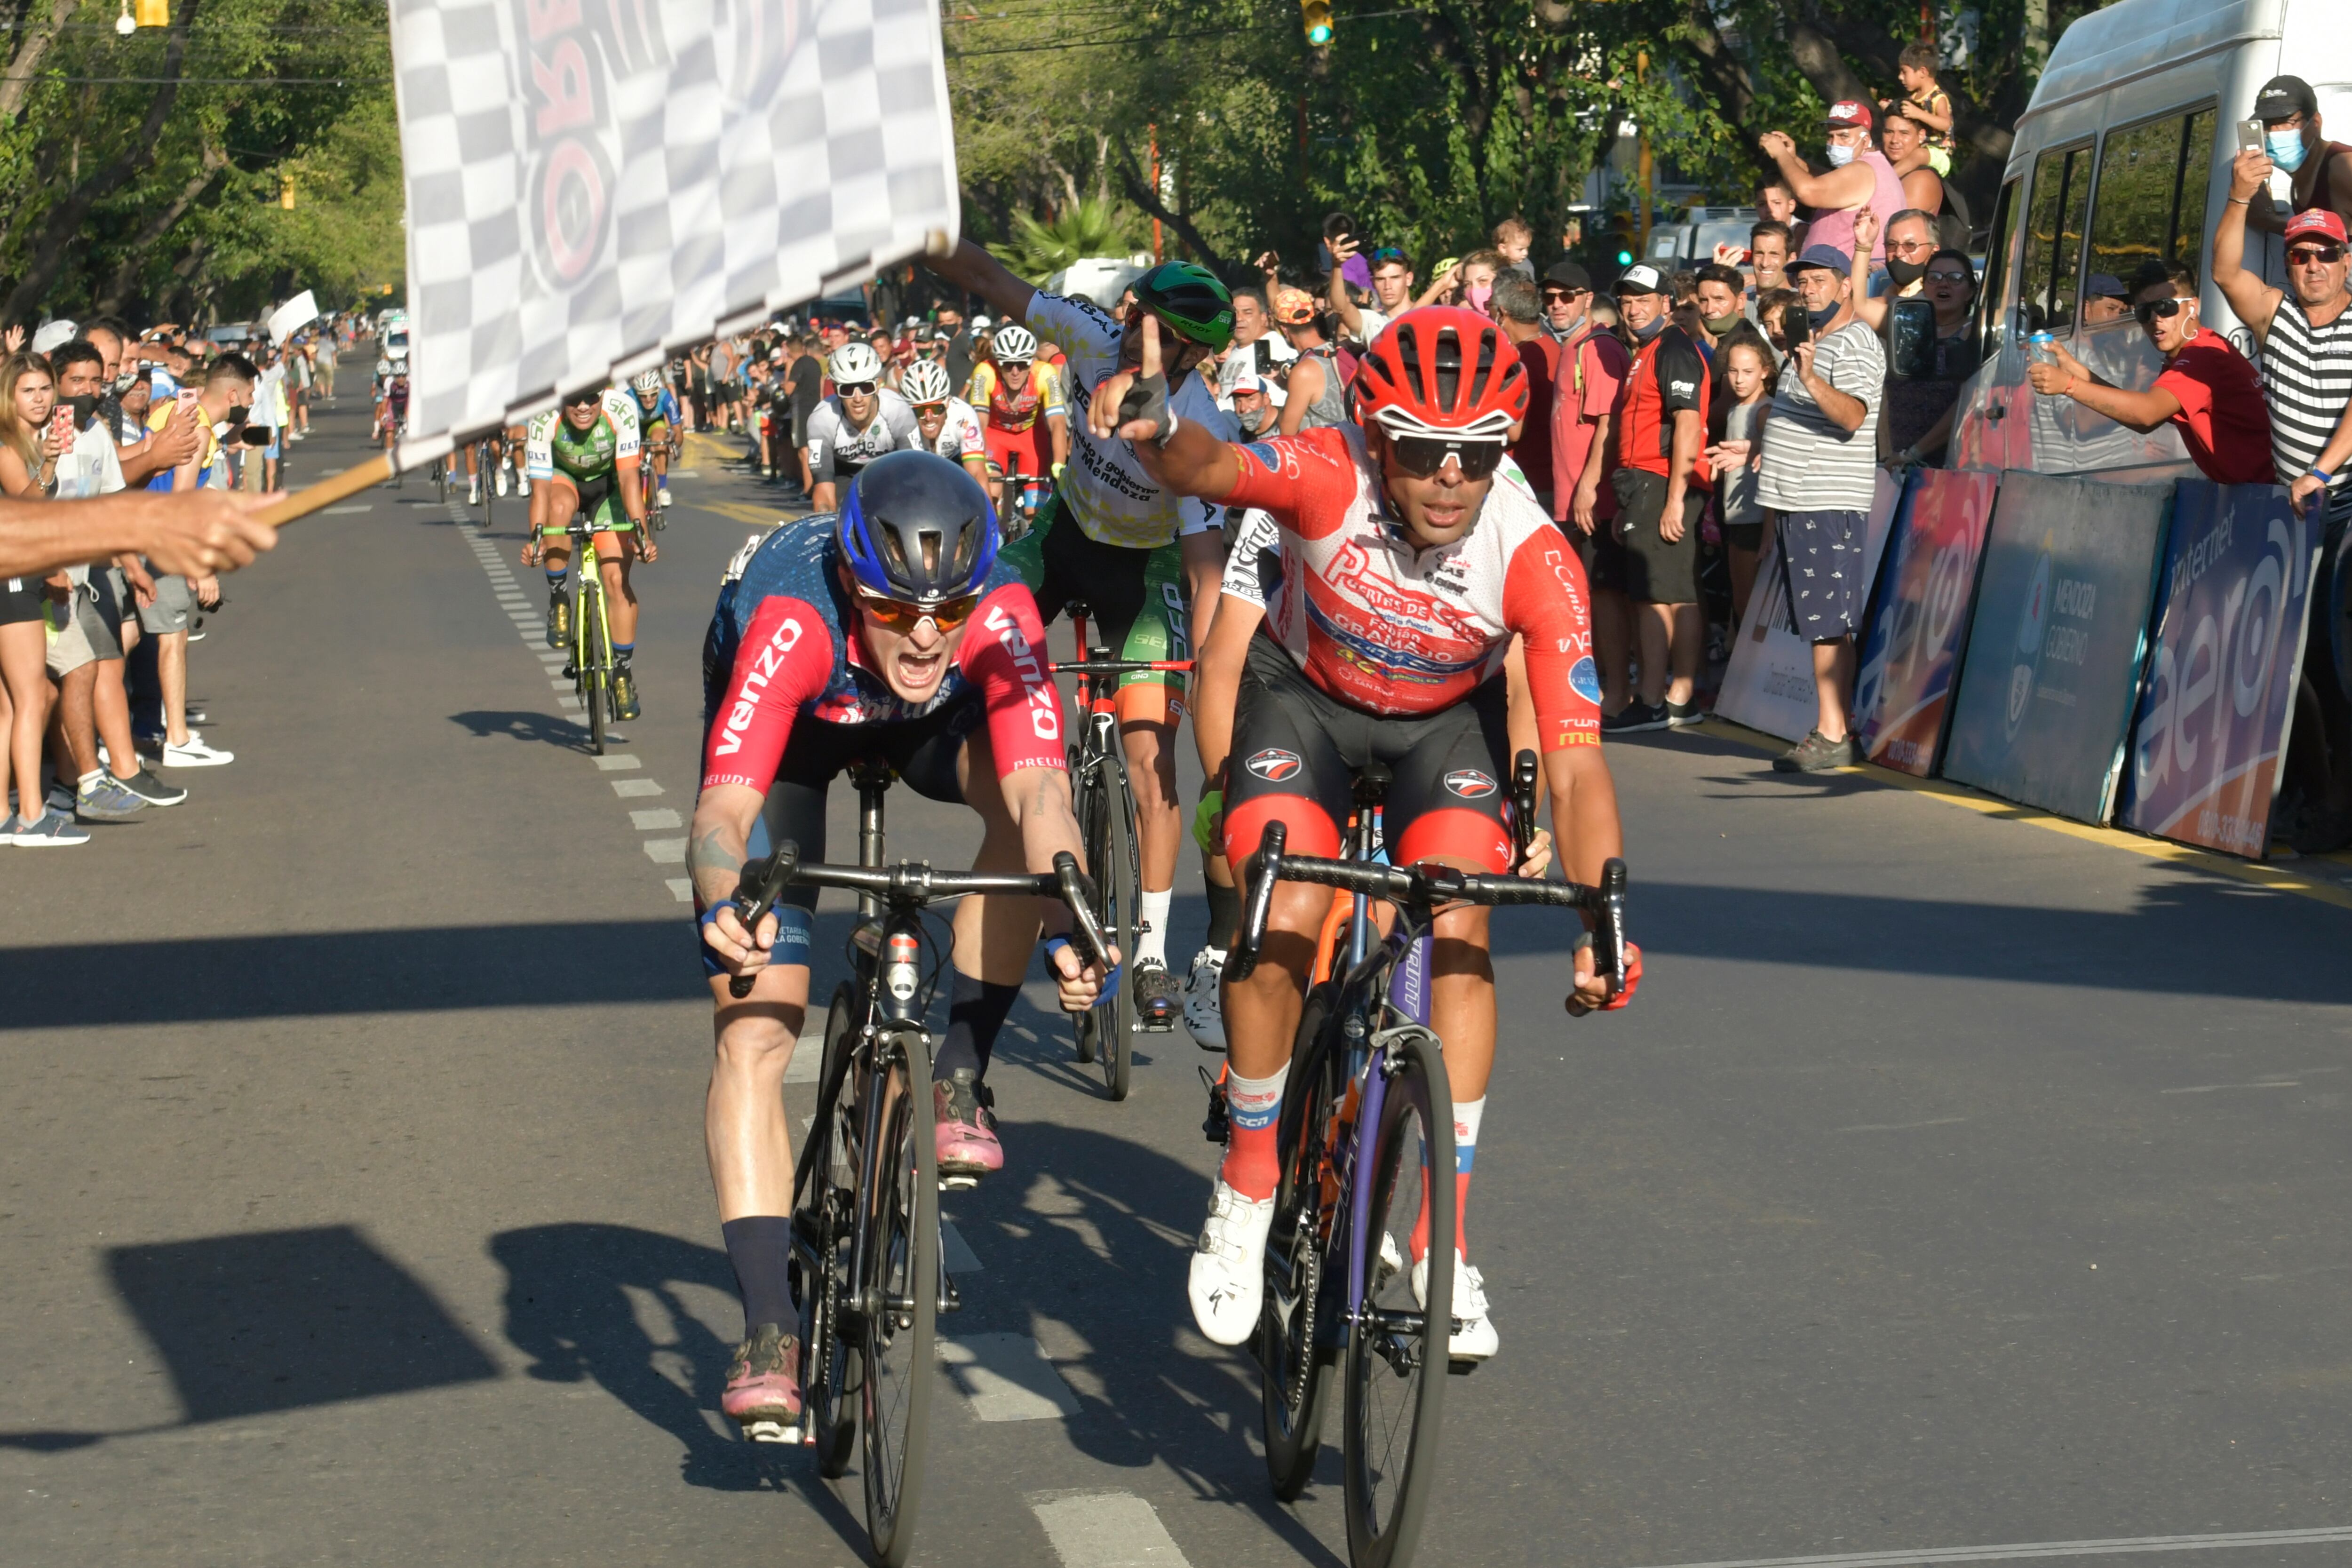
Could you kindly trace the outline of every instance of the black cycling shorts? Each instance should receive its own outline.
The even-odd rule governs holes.
[[[1250,644],[1236,697],[1232,747],[1223,786],[1223,846],[1236,868],[1256,851],[1265,824],[1278,819],[1287,826],[1286,853],[1329,858],[1342,854],[1342,831],[1353,804],[1353,782],[1368,763],[1382,763],[1392,775],[1381,814],[1391,863],[1402,866],[1434,858],[1500,874],[1510,869],[1514,847],[1507,805],[1509,742],[1507,680],[1499,673],[1454,706],[1423,716],[1380,716],[1349,705],[1316,688],[1263,630]]]
[[[802,719],[794,725],[747,846],[747,859],[764,858],[777,842],[793,841],[803,861],[826,860],[826,805],[829,783],[861,759],[878,758],[887,763],[898,778],[926,798],[955,805],[966,803],[957,774],[961,751],[986,714],[983,695],[974,689],[920,718],[893,722],[843,725]],[[776,906],[778,927],[771,962],[781,964],[808,963],[818,888],[795,885],[785,889]],[[714,976],[727,973],[697,933],[706,973]]]

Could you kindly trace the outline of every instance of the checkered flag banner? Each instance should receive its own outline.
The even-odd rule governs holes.
[[[404,468],[552,405],[562,393],[657,363],[667,353],[954,242],[960,212],[942,40],[935,0],[391,0],[398,110],[406,175],[412,429],[399,454]]]

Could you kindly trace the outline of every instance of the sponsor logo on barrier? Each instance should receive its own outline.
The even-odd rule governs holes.
[[[1304,764],[1298,753],[1281,748],[1267,748],[1252,755],[1244,763],[1248,771],[1271,782],[1283,782],[1297,774]]]
[[[2008,738],[2014,739],[2030,708],[2043,644],[2052,569],[2049,542],[2047,538],[2021,608],[2016,635],[2006,714]]]

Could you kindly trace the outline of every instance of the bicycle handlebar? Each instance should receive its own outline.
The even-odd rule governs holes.
[[[1478,905],[1544,905],[1572,908],[1592,914],[1596,961],[1615,995],[1624,989],[1627,957],[1624,931],[1625,862],[1613,857],[1605,861],[1600,887],[1467,872],[1427,862],[1406,868],[1372,862],[1284,856],[1286,827],[1279,821],[1266,824],[1251,876],[1242,927],[1224,969],[1231,979],[1246,979],[1255,969],[1268,921],[1275,885],[1282,880],[1324,885],[1409,908],[1425,908],[1440,902]]]
[[[1111,675],[1147,672],[1190,672],[1195,668],[1192,660],[1137,661],[1131,660],[1082,660],[1053,664],[1049,668],[1052,674]]]
[[[1095,891],[1070,851],[1057,851],[1051,873],[989,873],[939,871],[924,861],[910,860],[885,868],[798,862],[798,845],[786,839],[766,858],[747,867],[735,896],[736,912],[749,932],[769,913],[787,885],[829,887],[875,895],[897,907],[913,909],[960,895],[994,893],[1052,898],[1065,903],[1072,911],[1074,937],[1088,959],[1108,973],[1111,966],[1108,947],[1090,910]],[[730,994],[739,998],[749,995],[755,977],[745,973],[730,980]]]

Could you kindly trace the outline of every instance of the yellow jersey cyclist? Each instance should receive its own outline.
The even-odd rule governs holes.
[[[1140,364],[1142,323],[1155,321],[1171,342],[1167,371],[1171,404],[1181,419],[1224,440],[1239,433],[1194,370],[1230,342],[1234,318],[1230,291],[1206,269],[1186,262],[1163,263],[1135,281],[1136,303],[1121,322],[1087,300],[1046,294],[1013,275],[982,248],[967,240],[950,257],[927,263],[948,282],[981,296],[1007,320],[995,333],[1000,351],[1009,332],[1045,339],[1066,353],[1070,456],[1051,499],[1027,534],[1005,549],[1031,585],[1048,621],[1075,599],[1087,603],[1115,657],[1138,662],[1190,658],[1192,619],[1213,605],[1223,566],[1219,510],[1163,489],[1141,466],[1129,442],[1096,434],[1086,422],[1090,395],[1103,379]],[[1182,712],[1183,677],[1146,672],[1122,678],[1116,700],[1137,809],[1141,886],[1132,993],[1140,1024],[1159,1031],[1173,1027],[1181,1005],[1178,983],[1168,972],[1165,944],[1173,879],[1184,830],[1176,783],[1174,741]]]
[[[646,530],[638,469],[641,449],[635,399],[629,394],[607,386],[579,391],[529,423],[526,440],[526,472],[532,480],[530,534],[520,555],[523,566],[543,563],[550,593],[548,646],[562,648],[572,637],[565,587],[571,548],[566,530],[576,513],[585,513],[596,528],[592,540],[605,592],[615,666],[614,689],[616,717],[625,721],[639,716],[639,702],[632,666],[638,607],[630,575],[632,552],[650,565],[658,552]]]
[[[835,391],[817,405],[809,418],[806,443],[814,512],[830,512],[838,506],[840,487],[873,461],[893,451],[920,448],[922,443],[914,410],[901,395],[883,384],[884,365],[870,343],[853,340],[834,350],[825,363]]]
[[[1058,477],[1068,458],[1071,439],[1066,405],[1058,373],[1051,363],[1037,363],[1034,334],[1016,324],[1007,323],[992,334],[989,361],[974,365],[971,379],[972,405],[983,414],[988,457],[1002,473]]]
[[[933,360],[917,360],[905,368],[899,389],[915,412],[923,447],[959,465],[984,486],[989,482],[989,452],[980,419],[971,404],[952,395],[946,368]]]
[[[666,510],[672,504],[668,482],[670,465],[678,448],[679,415],[676,398],[658,370],[647,369],[632,377],[631,389],[639,421],[641,462],[650,458],[656,477],[657,505]]]

